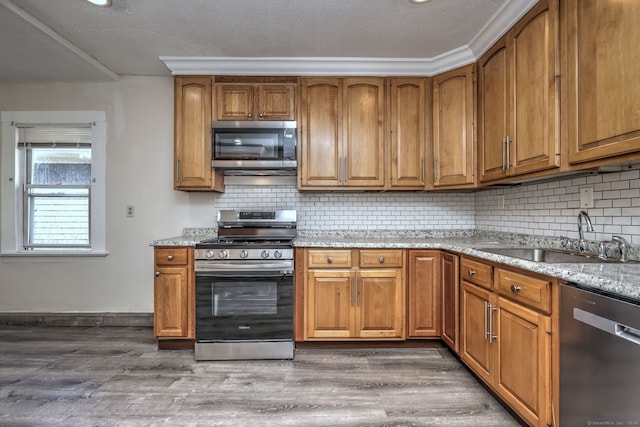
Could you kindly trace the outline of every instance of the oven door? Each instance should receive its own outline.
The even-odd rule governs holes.
[[[258,341],[293,340],[293,274],[276,272],[208,272],[196,272],[196,341],[201,342]]]

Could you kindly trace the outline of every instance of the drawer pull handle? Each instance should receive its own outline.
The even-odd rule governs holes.
[[[476,274],[476,271],[472,270],[468,270],[469,277],[470,276],[472,276]]]
[[[385,259],[385,258],[381,256],[379,259],[380,264],[381,263],[384,263]]]
[[[521,287],[514,284],[512,284],[510,288],[513,293],[516,293],[520,291],[521,289]]]
[[[167,256],[167,258],[169,261],[173,260],[174,257],[172,255],[168,255],[170,256]]]
[[[329,264],[333,263],[333,259],[332,257],[328,257],[327,260],[327,261]]]

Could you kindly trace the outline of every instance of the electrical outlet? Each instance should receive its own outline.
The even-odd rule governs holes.
[[[135,215],[135,206],[133,205],[127,205],[126,208],[126,217],[131,218],[133,218]]]
[[[503,210],[505,209],[505,199],[504,195],[500,195],[499,197],[498,195],[497,207],[498,209]]]
[[[580,187],[580,208],[585,209],[593,208],[594,206],[593,193],[593,189],[592,185],[587,187]]]

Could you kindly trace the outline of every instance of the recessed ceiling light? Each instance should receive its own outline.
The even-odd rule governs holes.
[[[86,0],[89,2],[95,5],[102,7],[110,7],[111,5],[111,0]]]
[[[421,4],[429,2],[431,0],[408,0],[412,3],[417,4]]]

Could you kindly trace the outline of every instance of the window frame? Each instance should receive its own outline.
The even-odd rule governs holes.
[[[2,181],[0,185],[0,256],[107,256],[105,226],[106,204],[106,114],[101,111],[3,111],[0,117],[2,124],[2,132],[0,174]],[[23,170],[27,164],[21,164],[16,137],[16,123],[25,124],[67,124],[72,123],[83,124],[92,123],[90,207],[89,227],[90,243],[88,248],[76,247],[66,250],[62,249],[44,250],[46,249],[30,250],[24,248],[24,221],[25,215]]]

